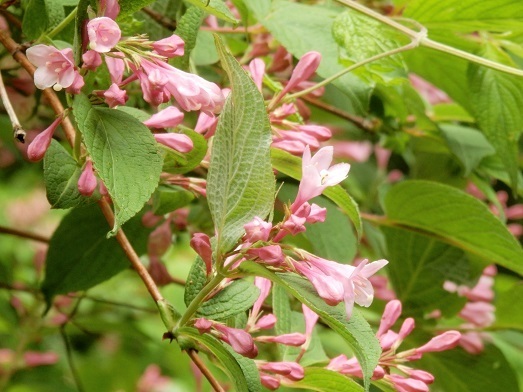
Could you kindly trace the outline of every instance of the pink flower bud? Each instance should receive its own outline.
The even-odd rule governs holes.
[[[260,218],[256,216],[252,221],[244,225],[244,228],[246,233],[244,238],[244,242],[253,243],[259,241],[267,241],[269,237],[272,228],[272,224],[264,221]]]
[[[201,134],[204,134],[204,137],[207,139],[214,135],[217,126],[218,118],[213,114],[208,114],[204,112],[201,112],[198,118],[197,123],[195,126],[194,131]]]
[[[388,330],[379,337],[380,346],[381,346],[383,351],[389,350],[393,345],[399,346],[398,339],[398,334],[392,330]]]
[[[461,337],[460,332],[456,331],[447,331],[433,338],[427,343],[421,347],[415,349],[416,352],[421,354],[431,352],[436,352],[445,351],[454,348],[458,344]]]
[[[479,302],[467,302],[466,304],[460,312],[459,316],[477,326],[482,327],[486,327],[491,325],[495,321],[495,317],[494,313],[495,309],[494,305],[487,302],[477,301]]]
[[[313,330],[319,318],[318,314],[317,314],[309,308],[306,305],[302,304],[302,310],[304,315],[305,321],[305,334],[308,340],[309,340],[312,335]]]
[[[249,70],[257,88],[261,91],[262,90],[262,86],[263,78],[265,71],[265,64],[262,59],[257,58],[252,60],[249,64]]]
[[[111,56],[105,56],[105,60],[110,76],[112,83],[118,84],[122,83],[122,80],[125,68],[125,64],[123,59],[124,54],[120,52],[111,53]]]
[[[258,298],[253,305],[251,314],[255,316],[258,315],[265,300],[268,297],[272,284],[270,280],[262,277],[255,277],[255,286],[259,288],[260,294]]]
[[[160,256],[164,254],[172,244],[172,235],[171,224],[170,220],[166,220],[165,222],[158,226],[155,230],[150,233],[148,240],[148,254],[151,255]]]
[[[118,0],[100,0],[100,7],[101,15],[105,16],[114,20],[118,15],[120,11],[120,7],[118,3]]]
[[[339,158],[347,159],[352,160],[358,162],[366,162],[369,158],[372,152],[373,148],[372,144],[366,141],[362,142],[350,141],[337,141],[334,145],[334,155]]]
[[[170,106],[153,115],[147,120],[143,122],[147,127],[154,128],[172,128],[176,127],[181,124],[184,118],[184,114],[177,108],[173,106]]]
[[[382,334],[389,330],[395,323],[400,316],[402,311],[402,306],[400,300],[393,300],[388,302],[384,310],[381,320],[380,324],[379,329],[376,336],[379,338]]]
[[[265,247],[257,248],[253,248],[249,249],[246,253],[251,256],[258,258],[266,264],[276,266],[280,265],[285,261],[285,257],[280,246],[278,245],[270,245]]]
[[[311,124],[307,125],[301,125],[297,126],[297,129],[310,135],[317,139],[319,141],[325,141],[329,140],[332,136],[332,133],[330,129],[324,126],[314,125]]]
[[[164,286],[173,282],[173,278],[169,273],[164,263],[161,261],[159,256],[153,254],[149,256],[150,263],[147,269],[149,273],[155,282],[159,286]]]
[[[211,332],[210,331],[213,325],[213,322],[207,319],[203,318],[199,318],[195,320],[194,327],[197,328],[200,334]]]
[[[461,340],[460,338],[459,344],[464,350],[471,354],[476,355],[481,354],[484,349],[484,344],[480,333],[472,331],[470,332],[462,333]]]
[[[25,364],[29,367],[33,367],[47,365],[51,365],[55,364],[59,361],[59,357],[57,353],[53,352],[40,352],[28,351],[23,354]]]
[[[102,60],[101,55],[97,52],[93,50],[89,50],[82,55],[83,64],[83,68],[85,68],[89,70],[94,70],[102,64]]]
[[[102,196],[109,196],[108,190],[102,180],[101,182],[100,180],[99,185],[99,191]]]
[[[162,217],[154,214],[152,211],[147,211],[142,217],[142,225],[148,228],[154,227],[156,225],[162,220]]]
[[[307,53],[301,57],[293,71],[290,79],[288,83],[283,90],[282,95],[290,91],[296,87],[299,83],[308,79],[315,73],[320,63],[321,59],[321,54],[317,52],[312,51]]]
[[[61,116],[56,119],[53,122],[49,127],[36,136],[27,149],[27,155],[29,160],[33,162],[40,161],[44,156],[46,151],[51,143],[52,137],[54,132],[63,119]]]
[[[270,329],[274,327],[277,321],[276,315],[272,314],[267,314],[263,316],[256,322],[255,327],[255,329],[259,330],[263,330]]]
[[[275,390],[279,388],[280,387],[280,383],[279,379],[273,376],[267,374],[261,373],[260,374],[260,380],[263,386],[270,390]]]
[[[249,358],[253,358],[257,356],[258,352],[257,348],[251,335],[245,331],[240,329],[227,327],[223,325],[219,324],[215,324],[214,328],[223,334],[221,338],[226,342],[231,345],[234,351]]]
[[[195,233],[192,238],[190,242],[190,246],[194,249],[204,262],[206,267],[206,272],[208,276],[212,269],[212,251],[209,237],[203,233]]]
[[[66,89],[67,93],[75,95],[80,94],[82,88],[85,84],[85,83],[82,76],[77,72],[75,72],[75,77],[72,84],[68,87]]]
[[[97,186],[97,179],[93,171],[92,161],[88,160],[78,180],[77,184],[79,192],[83,195],[88,197],[92,195]]]
[[[153,134],[157,142],[182,153],[190,152],[193,148],[193,143],[191,139],[187,135],[183,134],[175,133],[165,133],[161,134]]]
[[[110,108],[114,108],[120,105],[125,105],[128,98],[126,91],[121,89],[116,83],[112,83],[109,89],[106,90],[103,94],[105,101]]]
[[[291,215],[288,220],[284,222],[282,226],[282,230],[286,231],[292,235],[295,235],[301,232],[304,232],[306,229],[304,225],[306,221],[306,218],[302,218],[295,215]]]
[[[311,206],[311,209],[309,214],[306,218],[307,223],[309,223],[324,222],[326,218],[327,209],[319,206],[313,203]]]
[[[87,30],[90,43],[90,48],[100,53],[105,53],[110,51],[119,41],[121,37],[121,32],[117,23],[112,19],[108,17],[99,17],[89,21],[87,25]]]
[[[415,320],[412,318],[408,318],[404,320],[404,321],[398,335],[401,340],[404,340],[406,336],[407,336],[414,330],[415,326]]]
[[[305,335],[301,333],[291,333],[275,336],[263,336],[255,337],[256,341],[267,343],[278,343],[290,346],[300,346],[304,344],[306,340]]]
[[[302,366],[295,362],[267,362],[260,365],[259,369],[266,372],[269,372],[281,375],[291,380],[296,381],[303,379],[304,375],[304,370]]]
[[[429,392],[428,386],[422,381],[410,378],[405,378],[395,374],[393,374],[386,377],[391,381],[398,392]]]
[[[162,56],[169,58],[177,56],[183,56],[184,52],[184,48],[185,42],[178,36],[174,34],[172,36],[165,38],[155,42],[153,42],[152,46],[155,51]]]
[[[430,373],[422,370],[412,369],[409,371],[404,373],[409,374],[411,378],[422,381],[426,384],[432,384],[434,381],[434,376]],[[402,368],[399,369],[403,370]]]

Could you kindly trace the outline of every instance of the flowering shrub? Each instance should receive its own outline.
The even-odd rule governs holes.
[[[425,391],[520,391],[523,318],[520,313],[523,220],[520,140],[523,99],[521,24],[523,9],[517,1],[418,0],[362,5],[354,1],[220,0],[98,0],[43,0],[0,3],[2,128],[0,154],[6,206],[0,216],[0,335],[0,390],[14,390],[136,390],[141,391],[204,390]]]

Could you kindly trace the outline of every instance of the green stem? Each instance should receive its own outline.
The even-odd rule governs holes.
[[[222,274],[218,273],[203,287],[203,288],[198,294],[191,302],[179,321],[177,327],[178,328],[185,326],[190,320],[197,311],[202,303],[205,299],[225,278]]]
[[[419,42],[419,45],[452,55],[499,71],[518,76],[523,76],[523,70],[501,64],[472,54],[432,40],[424,36]],[[335,0],[345,5],[372,18],[381,22],[401,32],[414,39],[420,34],[393,20],[351,0]]]
[[[55,27],[49,32],[45,35],[46,37],[51,38],[52,38],[62,31],[67,25],[75,19],[77,12],[77,6],[70,14]],[[37,40],[40,41],[42,37]]]

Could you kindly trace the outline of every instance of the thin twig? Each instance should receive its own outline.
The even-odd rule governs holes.
[[[318,99],[307,96],[302,96],[301,99],[319,108],[323,109],[336,115],[351,122],[363,130],[369,132],[375,132],[377,127],[379,124],[379,119],[371,120],[354,115],[344,111],[332,105],[330,105]]]
[[[159,311],[155,308],[149,308],[132,305],[125,303],[105,299],[92,296],[86,294],[82,295],[71,293],[66,296],[73,298],[78,298],[80,297],[84,299],[89,300],[96,302],[114,306],[123,307],[139,311],[147,312],[156,314]]]
[[[14,138],[18,140],[22,143],[26,143],[25,142],[26,133],[22,127],[14,109],[11,103],[4,84],[3,79],[1,72],[0,73],[0,97],[10,120],[13,128],[13,132]]]
[[[16,229],[0,226],[0,233],[8,234],[11,235],[36,241],[44,243],[49,243],[50,239],[46,237],[36,234]]]
[[[130,243],[123,230],[119,229],[116,235],[116,239],[125,253],[131,264],[142,280],[153,299],[157,302],[163,300],[163,298],[156,284],[145,267],[141,262],[139,257]],[[104,199],[100,199],[98,204],[111,228],[114,226],[114,214],[108,202]]]
[[[60,328],[60,333],[64,343],[67,357],[67,361],[77,389],[80,392],[84,392],[85,390],[81,381],[80,377],[76,368],[73,361],[72,348],[69,339],[65,331],[65,325]]]
[[[141,10],[146,14],[152,19],[163,27],[171,31],[175,31],[177,27],[177,24],[175,20],[173,20],[158,12],[149,7],[146,7]]]
[[[7,50],[18,63],[32,76],[34,76],[35,68],[31,62],[27,58],[21,50],[21,46],[16,43],[4,30],[0,30],[0,41]],[[43,90],[43,94],[56,114],[61,115],[65,110],[54,90],[48,88]],[[75,129],[68,117],[65,117],[61,125],[65,135],[70,144],[73,146],[75,138]]]
[[[189,349],[187,352],[189,356],[202,373],[207,379],[213,388],[217,392],[222,392],[226,391],[223,388],[215,378],[214,376],[206,366],[200,358],[195,350]]]

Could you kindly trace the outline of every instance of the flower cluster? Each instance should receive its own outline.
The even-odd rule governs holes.
[[[399,392],[425,392],[429,391],[428,385],[434,382],[434,376],[428,372],[410,367],[406,363],[419,359],[426,353],[445,351],[454,348],[459,342],[461,335],[458,331],[447,331],[433,338],[428,342],[420,347],[398,352],[398,348],[404,340],[413,330],[415,326],[414,319],[410,318],[405,319],[399,331],[395,332],[391,329],[399,318],[402,310],[401,301],[393,300],[387,304],[383,313],[378,331],[376,335],[379,340],[382,351],[378,364],[373,374],[373,379],[383,379],[387,381]],[[357,377],[363,377],[362,370],[355,357],[348,359],[344,354],[332,359],[327,366],[328,369],[344,374]],[[393,368],[398,372],[392,373]]]

